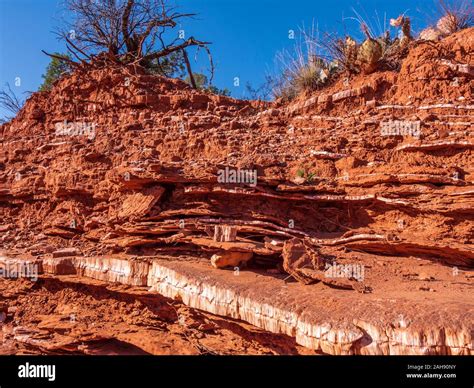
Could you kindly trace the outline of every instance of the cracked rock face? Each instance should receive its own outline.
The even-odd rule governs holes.
[[[304,347],[331,354],[472,354],[473,303],[472,299],[474,179],[473,96],[472,27],[433,43],[421,42],[411,49],[399,72],[385,71],[338,81],[310,96],[301,96],[288,103],[243,101],[193,90],[181,81],[152,76],[137,68],[135,77],[125,87],[124,80],[129,69],[99,69],[75,73],[58,81],[50,92],[34,93],[16,118],[0,127],[0,247],[4,252],[0,260],[4,275],[23,265],[37,269],[40,278],[77,278],[151,289],[151,294],[180,299],[193,308],[249,323],[267,331],[291,337]],[[57,130],[60,125],[80,122],[94,129],[94,133],[71,133]]]

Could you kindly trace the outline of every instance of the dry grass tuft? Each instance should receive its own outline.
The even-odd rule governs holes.
[[[473,26],[474,22],[474,8],[472,2],[469,0],[457,0],[453,1],[445,0],[440,0],[440,8],[442,16],[437,23],[436,28],[444,34],[448,35],[469,27]]]
[[[285,50],[278,53],[276,57],[277,65],[280,70],[280,77],[274,81],[273,90],[274,97],[290,100],[300,94],[313,91],[319,89],[328,83],[335,67],[325,59],[322,54],[322,47],[319,42],[318,33],[313,24],[312,28],[308,30],[300,29],[300,35],[292,52]]]

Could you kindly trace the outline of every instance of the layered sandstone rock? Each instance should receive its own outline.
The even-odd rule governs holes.
[[[289,104],[243,101],[192,90],[183,82],[149,75],[141,68],[97,69],[75,73],[58,81],[50,92],[34,93],[16,118],[0,127],[0,245],[13,257],[26,257],[46,272],[57,275],[76,275],[136,286],[150,286],[150,275],[155,289],[169,296],[178,295],[194,307],[248,321],[264,329],[294,335],[299,343],[333,354],[466,353],[472,350],[465,335],[472,327],[472,308],[466,292],[472,284],[474,184],[472,73],[472,28],[433,43],[420,42],[412,48],[399,73],[386,71],[339,81],[312,96],[300,96]],[[304,291],[305,301],[283,294],[280,298],[252,299],[250,286],[242,291],[237,284],[243,277],[236,276],[216,283],[201,283],[201,267],[185,267],[188,259],[204,260],[204,268],[219,277],[220,269],[211,269],[211,257],[217,268],[247,264],[232,271],[243,274],[267,270],[277,278],[313,279]],[[353,311],[350,320],[320,319],[303,310],[305,302],[316,298],[328,315],[334,306],[364,306]],[[410,312],[409,335],[404,327],[391,326],[390,300]],[[310,243],[308,257],[284,262],[284,252],[290,241]],[[355,268],[363,268],[366,279],[334,278],[330,268]],[[57,131],[65,121],[94,129],[84,134]],[[431,270],[437,282],[418,283],[419,263]],[[166,257],[177,267],[156,266],[155,257]],[[353,293],[349,298],[331,299],[332,291]],[[452,321],[440,320],[436,311],[452,314]],[[377,299],[387,313],[379,323]],[[319,301],[320,288],[327,289],[328,301]],[[422,313],[413,307],[419,303],[426,303]],[[261,294],[255,277],[255,294]],[[373,305],[363,300],[370,295]]]

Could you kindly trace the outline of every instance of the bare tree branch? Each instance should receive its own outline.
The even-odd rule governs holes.
[[[182,43],[178,45],[165,47],[164,49],[158,52],[154,52],[150,54],[143,56],[143,60],[155,59],[167,56],[173,52],[180,51],[188,47],[193,46],[201,46],[203,47],[209,44],[209,42],[205,42],[199,41],[192,37],[191,37]]]
[[[128,0],[128,1],[122,16],[122,20],[121,31],[123,36],[124,42],[128,51],[133,51],[134,48],[133,45],[130,34],[133,34],[133,31],[130,31],[130,15],[134,4],[134,0]]]
[[[64,61],[68,62],[68,63],[77,68],[79,65],[78,63],[66,57],[53,54],[51,54],[45,51],[46,50],[41,50],[43,53],[50,57],[58,59]]]
[[[187,53],[185,49],[182,49],[182,52],[185,62],[188,73],[192,87],[195,89],[197,89],[197,87],[196,82],[194,77],[189,59]]]
[[[0,119],[0,123],[8,121],[12,119],[20,111],[24,104],[24,101],[19,99],[16,95],[12,90],[9,84],[7,83],[4,89],[0,91],[0,106],[5,110],[14,116],[6,116],[2,119]]]
[[[205,49],[208,54],[212,69],[211,80],[213,75],[213,64],[208,46],[211,43],[198,40],[192,37],[185,40],[180,39],[170,32],[178,26],[178,20],[195,16],[193,13],[181,13],[169,6],[168,0],[103,0],[99,1],[85,0],[64,0],[66,7],[74,16],[73,21],[65,24],[68,27],[57,34],[65,41],[68,51],[79,61],[74,63],[84,64],[88,60],[92,64],[99,54],[105,53],[99,58],[116,63],[128,64],[138,62],[142,66],[150,66],[152,60],[158,62],[158,69],[161,65],[160,59],[165,58],[170,62],[170,56],[192,46]],[[186,57],[178,57],[182,66]],[[95,60],[97,66],[100,62]],[[154,61],[153,66],[157,65]]]

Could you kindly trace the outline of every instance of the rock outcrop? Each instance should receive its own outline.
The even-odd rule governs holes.
[[[248,322],[265,330],[295,337],[299,344],[330,354],[472,354],[473,301],[470,296],[474,251],[473,57],[472,28],[435,42],[416,42],[398,72],[378,72],[340,81],[311,96],[300,96],[289,104],[237,100],[190,89],[184,82],[148,75],[143,69],[130,67],[77,72],[58,81],[50,92],[34,93],[16,118],[0,127],[0,246],[8,260],[25,260],[38,266],[41,276],[74,276],[149,288],[169,298],[177,297],[194,308]],[[290,283],[296,279],[307,285]]]

